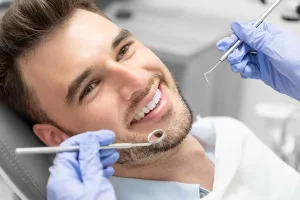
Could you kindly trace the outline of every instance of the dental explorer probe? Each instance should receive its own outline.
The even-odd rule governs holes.
[[[149,146],[160,142],[165,138],[166,134],[164,130],[160,129],[156,129],[148,135],[148,142],[146,143],[123,143],[113,144],[106,146],[100,146],[99,150],[108,149],[125,149],[135,147]],[[21,148],[17,148],[15,151],[16,154],[47,154],[65,152],[74,152],[79,151],[79,146],[56,146],[54,147],[37,147]],[[153,140],[152,137],[156,137]]]
[[[218,63],[210,70],[203,75],[205,76],[207,83],[208,81],[207,77],[206,75],[214,70],[221,62],[225,61],[228,57],[235,49],[239,47],[239,45],[243,42],[240,40],[241,39],[237,40],[231,48],[227,50],[221,58],[220,58]],[[276,0],[267,11],[252,25],[257,28],[264,20],[283,0]]]

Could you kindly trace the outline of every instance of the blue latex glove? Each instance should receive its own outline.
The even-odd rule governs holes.
[[[113,175],[114,171],[111,165],[119,159],[119,153],[114,150],[99,150],[100,145],[108,145],[112,143],[115,138],[114,132],[103,130],[102,131],[88,132],[71,137],[61,144],[61,146],[79,145],[80,149],[79,152],[68,152],[58,153],[54,161],[54,165],[50,169],[50,176],[47,187],[47,192],[48,200],[104,200],[114,200],[116,199],[113,186],[111,184],[108,179]]]
[[[234,22],[232,25],[232,29],[235,33],[231,37],[227,37],[221,40],[217,43],[217,48],[222,51],[228,50],[239,37],[244,43],[228,57],[228,61],[231,65],[232,71],[240,73],[243,78],[259,79],[279,92],[287,95],[300,101],[300,37],[288,30],[276,26],[269,23],[263,23],[257,28],[253,27],[254,21],[248,22]],[[249,53],[255,51],[258,53],[257,54]]]

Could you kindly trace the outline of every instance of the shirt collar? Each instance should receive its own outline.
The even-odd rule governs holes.
[[[167,199],[178,200],[186,199],[193,200],[200,200],[199,188],[199,184],[186,184],[174,182],[164,181],[145,180],[128,178],[112,177],[111,180],[116,192],[116,196],[118,200],[139,200],[143,199],[144,200],[163,200]]]

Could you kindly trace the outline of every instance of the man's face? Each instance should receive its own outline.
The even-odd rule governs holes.
[[[178,145],[186,136],[191,126],[192,118],[190,111],[179,93],[174,80],[166,67],[157,56],[126,31],[121,29],[110,21],[101,16],[94,13],[82,10],[77,10],[74,15],[64,27],[36,48],[33,52],[29,53],[19,61],[24,80],[29,87],[33,89],[39,99],[41,108],[47,113],[48,117],[65,130],[74,134],[104,129],[113,130],[116,134],[116,142],[146,142],[148,134],[155,129],[164,129],[168,136],[160,143],[150,147],[136,148],[120,151],[121,155],[119,163],[131,163],[145,159],[152,154],[166,151]],[[67,138],[65,132],[49,124],[36,124],[33,131],[49,146],[58,145]]]

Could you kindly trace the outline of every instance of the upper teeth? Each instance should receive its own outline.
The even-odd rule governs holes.
[[[146,114],[150,112],[150,110],[153,110],[159,102],[161,98],[161,91],[158,89],[157,89],[155,94],[153,98],[148,104],[148,105],[143,108],[137,115],[134,119],[138,121],[145,117]]]

